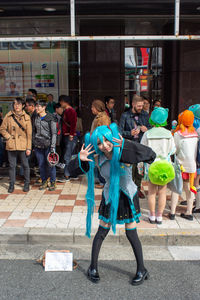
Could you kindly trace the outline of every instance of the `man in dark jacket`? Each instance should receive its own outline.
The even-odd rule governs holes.
[[[56,141],[57,135],[56,122],[52,114],[46,113],[45,109],[47,104],[44,100],[39,100],[36,104],[36,111],[38,115],[36,116],[33,128],[33,140],[35,152],[37,158],[40,171],[40,176],[42,180],[42,184],[39,189],[41,190],[47,188],[48,184],[47,180],[50,175],[51,183],[49,189],[51,191],[55,190],[56,172],[56,168],[49,165],[47,161],[47,157],[49,153],[55,153]]]
[[[77,114],[75,110],[71,107],[72,102],[70,97],[66,95],[62,95],[60,96],[59,97],[59,104],[60,102],[62,109],[63,107],[62,126],[62,130],[63,140],[65,148],[64,161],[65,163],[64,174],[66,181],[70,181],[70,173],[68,169],[68,165],[69,163],[74,150],[77,142],[76,130],[77,118]],[[72,179],[76,179],[78,178],[74,178]]]
[[[150,124],[149,123],[149,117],[148,113],[143,110],[143,98],[136,95],[134,95],[132,102],[132,108],[126,112],[122,114],[119,125],[121,133],[123,137],[134,141],[140,143],[141,140],[143,135],[147,130],[151,128]],[[133,180],[136,184],[138,187],[138,194],[140,198],[144,198],[145,197],[143,193],[141,191],[141,184],[142,176],[138,174],[138,173],[137,164],[133,165]]]

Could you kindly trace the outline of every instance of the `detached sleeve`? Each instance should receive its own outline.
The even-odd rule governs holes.
[[[140,162],[145,162],[150,164],[155,160],[156,156],[155,152],[149,147],[142,145],[139,143],[125,139],[124,142],[124,146],[122,152],[120,161],[124,163],[135,164],[139,163]]]
[[[73,155],[69,163],[68,168],[69,172],[72,177],[77,177],[77,176],[88,172],[89,170],[89,163],[86,161],[81,161],[79,157],[79,153],[78,155]]]

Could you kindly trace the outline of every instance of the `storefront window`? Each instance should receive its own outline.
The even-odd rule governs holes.
[[[162,91],[162,75],[161,77],[162,71],[162,48],[160,47],[145,48],[135,47],[126,47],[125,50],[125,101],[130,103],[134,94],[142,95],[140,94],[146,94],[150,100],[161,99]]]
[[[56,103],[60,94],[70,95],[72,93],[75,98],[78,93],[78,80],[77,43],[57,42],[46,42],[22,42],[0,43],[0,105],[6,109],[13,98],[17,96],[26,97],[29,88],[36,89],[38,94],[38,98],[42,98],[46,99],[48,94],[52,94]]]

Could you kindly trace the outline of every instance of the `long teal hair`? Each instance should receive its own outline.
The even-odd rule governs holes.
[[[121,174],[120,161],[121,151],[120,147],[113,147],[112,153],[112,157],[110,161],[110,178],[109,197],[107,203],[110,203],[110,218],[112,227],[114,234],[116,231],[116,226],[117,212],[119,203],[120,183],[120,172]],[[113,140],[114,137],[119,139],[119,133],[117,125],[113,123],[109,126],[103,126],[97,127],[91,136],[88,135],[86,136],[87,144],[91,143],[94,148],[96,153],[103,156],[103,152],[100,151],[98,147],[98,141],[100,140],[101,143],[103,143],[103,137],[109,141],[114,145],[117,145]],[[90,238],[91,224],[91,216],[94,210],[95,205],[94,198],[94,161],[90,163],[90,169],[88,173],[88,188],[86,196],[88,208],[87,216],[86,235]]]

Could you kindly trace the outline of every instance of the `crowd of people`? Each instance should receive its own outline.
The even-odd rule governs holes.
[[[96,99],[91,102],[91,111],[94,117],[90,130],[83,138],[83,129],[79,111],[74,109],[70,97],[66,95],[59,96],[58,103],[54,103],[52,93],[47,96],[48,101],[38,98],[35,90],[29,89],[25,103],[22,98],[16,97],[13,101],[11,110],[4,117],[0,109],[0,152],[1,156],[0,165],[4,164],[3,153],[7,155],[9,166],[9,183],[8,192],[13,193],[16,177],[16,166],[19,157],[21,164],[21,172],[24,178],[23,192],[28,192],[30,187],[30,165],[38,166],[41,181],[40,190],[48,189],[52,192],[56,187],[56,166],[63,169],[63,177],[65,181],[76,180],[80,174],[87,173],[88,187],[86,195],[87,207],[86,235],[90,237],[92,218],[95,206],[95,196],[94,188],[103,188],[102,198],[99,209],[99,227],[93,241],[91,263],[87,273],[90,280],[95,283],[100,280],[98,269],[98,258],[101,246],[110,229],[115,233],[117,224],[125,224],[125,231],[136,258],[137,266],[137,271],[132,280],[132,285],[139,285],[149,278],[149,273],[144,265],[142,247],[137,233],[136,226],[141,216],[139,198],[145,198],[141,186],[142,180],[148,181],[149,222],[153,224],[162,224],[163,213],[166,205],[166,196],[167,186],[171,191],[171,210],[169,214],[169,219],[174,220],[176,216],[176,209],[180,195],[185,191],[187,208],[185,213],[181,213],[181,217],[189,221],[193,221],[193,213],[200,213],[200,145],[199,141],[200,131],[200,104],[193,105],[179,114],[178,120],[172,122],[173,127],[169,129],[168,118],[168,109],[161,106],[161,100],[156,100],[152,103],[145,97],[134,95],[129,110],[126,105],[125,110],[118,123],[114,109],[115,101],[113,97],[105,97],[104,101]],[[78,140],[82,147],[77,151]],[[156,212],[156,197],[158,193],[158,203]],[[4,152],[3,146],[5,142],[6,147]],[[76,151],[78,155],[73,155]]]
[[[90,131],[91,136],[96,128],[104,125],[109,127],[113,123],[118,124],[119,132],[124,139],[150,147],[156,154],[156,159],[152,166],[146,163],[132,162],[132,180],[137,185],[139,199],[145,197],[141,187],[142,178],[148,181],[149,222],[161,224],[163,212],[166,204],[166,195],[167,185],[165,180],[152,182],[150,172],[154,167],[155,161],[166,161],[172,165],[175,161],[182,169],[182,190],[186,192],[187,211],[180,216],[188,220],[193,220],[193,212],[200,212],[200,188],[199,181],[200,175],[198,158],[199,120],[199,105],[194,105],[180,115],[173,130],[166,129],[168,116],[168,109],[162,108],[160,100],[156,100],[151,103],[147,97],[134,95],[129,109],[126,108],[117,122],[114,109],[115,101],[112,96],[106,96],[104,100],[95,99],[91,104],[91,111],[94,116]],[[21,162],[20,174],[24,176],[24,192],[30,191],[30,167],[39,167],[40,183],[39,190],[48,189],[52,192],[56,187],[56,170],[63,169],[63,179],[66,181],[79,179],[74,172],[70,171],[68,167],[73,154],[77,151],[77,143],[83,144],[83,127],[79,112],[72,107],[71,97],[61,94],[56,104],[51,93],[46,100],[38,98],[36,89],[29,89],[25,102],[21,97],[16,97],[13,101],[11,110],[3,117],[0,109],[0,166],[5,165],[7,159],[9,167],[9,183],[8,192],[13,193],[16,177],[16,167],[19,158]],[[106,181],[97,165],[94,169],[95,179],[94,177],[95,187],[105,189]],[[169,217],[172,221],[174,219],[180,193],[173,190],[172,193],[171,210]],[[158,192],[158,209],[156,213],[156,196]],[[171,176],[162,170],[166,178]],[[153,171],[159,173],[159,167]],[[196,202],[193,200],[196,193]]]

